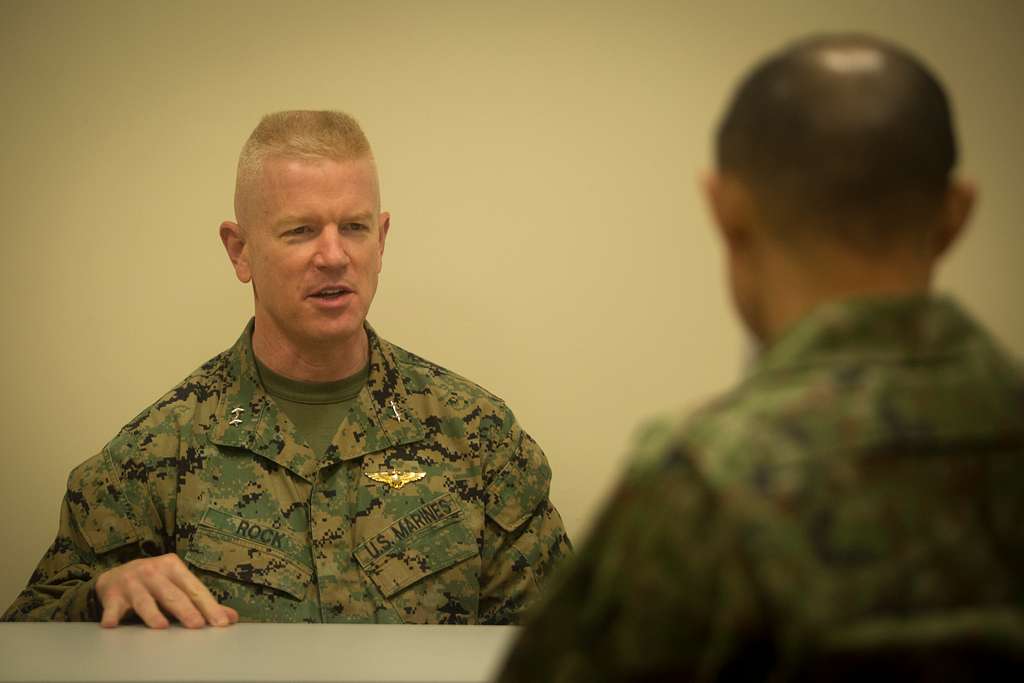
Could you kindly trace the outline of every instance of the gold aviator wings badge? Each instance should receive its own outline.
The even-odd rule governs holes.
[[[408,471],[404,472],[396,469],[378,472],[366,472],[365,475],[375,481],[389,486],[393,489],[399,489],[409,483],[420,480],[426,476],[426,472],[414,472]]]

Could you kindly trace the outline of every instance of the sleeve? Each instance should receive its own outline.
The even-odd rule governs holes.
[[[31,576],[27,586],[3,615],[3,621],[98,621],[101,615],[101,606],[94,590],[96,578],[104,571],[141,556],[159,554],[159,548],[143,538],[139,531],[139,510],[146,509],[141,501],[132,499],[131,489],[126,488],[109,453],[104,451],[84,463],[72,472],[61,507],[59,530],[56,537]]]
[[[564,568],[529,618],[507,660],[500,681],[566,681],[715,680],[737,676],[739,680],[758,667],[756,638],[759,606],[743,557],[737,552],[738,540],[734,526],[720,511],[720,500],[697,472],[688,454],[677,448],[663,455],[658,465],[633,470],[618,487],[577,556]],[[730,669],[740,661],[741,670]]]
[[[560,517],[549,498],[551,470],[539,445],[514,422],[504,442],[511,455],[487,486],[481,584],[480,624],[518,624],[523,611],[536,597],[555,566],[571,553],[571,546]]]

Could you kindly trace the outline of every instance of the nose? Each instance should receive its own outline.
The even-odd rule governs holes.
[[[346,267],[350,261],[342,235],[341,231],[337,226],[329,225],[324,228],[317,237],[313,259],[314,266],[320,269],[334,269]]]

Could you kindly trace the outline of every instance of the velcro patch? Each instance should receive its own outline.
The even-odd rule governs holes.
[[[387,598],[421,579],[479,553],[471,532],[459,522],[464,514],[452,494],[446,493],[409,513],[358,546],[352,554],[366,573]]]
[[[280,524],[275,525],[272,521],[245,518],[215,507],[208,507],[199,525],[254,543],[260,544],[279,551],[298,561],[307,554],[305,538],[298,538],[292,530]]]

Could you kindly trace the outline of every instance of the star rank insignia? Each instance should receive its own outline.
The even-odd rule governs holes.
[[[409,483],[422,479],[426,476],[426,472],[414,472],[408,471],[404,472],[396,469],[378,472],[366,472],[365,475],[374,481],[390,486],[393,489],[399,489]]]

